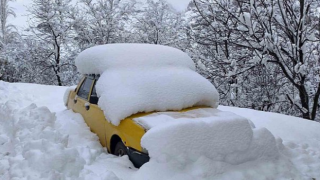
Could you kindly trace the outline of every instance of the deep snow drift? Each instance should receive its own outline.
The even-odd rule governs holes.
[[[76,59],[76,64],[79,71],[84,74],[102,74],[96,86],[97,93],[100,99],[98,103],[99,107],[103,110],[107,120],[118,126],[121,120],[133,114],[140,112],[165,111],[168,110],[179,110],[197,105],[201,105],[216,108],[219,102],[219,96],[217,91],[211,83],[195,71],[195,66],[191,58],[183,52],[175,48],[158,45],[140,44],[111,44],[107,45],[96,46],[83,51]]]
[[[143,137],[141,143],[149,152],[151,160],[138,171],[137,176],[143,179],[146,176],[151,179],[176,179],[176,177],[172,178],[172,174],[167,174],[157,177],[153,177],[161,169],[166,172],[174,171],[176,175],[184,174],[182,179],[219,179],[223,178],[230,179],[265,179],[271,177],[278,179],[290,177],[296,179],[302,179],[303,177],[295,168],[292,164],[282,143],[282,139],[276,139],[268,129],[264,128],[257,128],[247,119],[229,112],[221,111],[217,109],[209,108],[202,108],[185,112],[181,114],[177,112],[162,112],[134,119],[140,124],[150,129]],[[245,168],[239,173],[234,174],[234,169],[249,163],[256,165],[249,168]],[[189,173],[183,172],[187,169]]]
[[[293,117],[278,114],[261,112],[247,109],[224,107],[218,108],[239,114],[251,120],[255,125],[243,119],[235,120],[230,113],[221,112],[220,116],[229,115],[225,123],[218,120],[213,124],[208,124],[204,118],[199,122],[178,123],[172,121],[173,116],[167,116],[169,123],[162,125],[156,125],[142,140],[144,144],[148,146],[152,160],[136,170],[126,156],[120,158],[109,154],[100,145],[97,136],[90,132],[80,115],[65,109],[62,98],[64,92],[67,88],[61,87],[37,85],[33,84],[8,84],[0,81],[0,180],[48,179],[52,180],[61,179],[113,180],[120,179],[128,180],[137,179],[170,179],[174,180],[203,179],[253,179],[303,179],[320,178],[320,152],[319,148],[320,130],[320,124]],[[207,142],[195,142],[199,133],[206,136],[200,139],[222,144],[210,148],[206,146]],[[170,131],[177,126],[184,128],[178,132]],[[157,133],[151,131],[159,131],[164,132],[155,137]],[[204,133],[198,132],[199,128],[203,129]],[[203,154],[198,154],[203,150],[207,152]],[[173,146],[174,141],[180,146]],[[194,142],[199,147],[192,146]],[[215,131],[208,131],[211,127]],[[156,150],[156,146],[163,147]]]

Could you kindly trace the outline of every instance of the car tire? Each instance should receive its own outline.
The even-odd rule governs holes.
[[[127,155],[127,147],[122,143],[124,142],[120,141],[118,142],[117,143],[115,147],[114,154],[114,155],[118,156],[122,156]]]

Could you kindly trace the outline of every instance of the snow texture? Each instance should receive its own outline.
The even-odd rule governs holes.
[[[190,110],[183,112],[156,112],[149,115],[133,119],[134,121],[142,126],[146,129],[148,130],[154,127],[160,126],[165,124],[167,123],[171,123],[179,121],[179,122],[183,120],[184,119],[193,119],[206,118],[210,118],[209,122],[210,121],[212,121],[222,119],[235,119],[244,120],[244,118],[242,117],[229,112],[224,112],[216,109],[210,108],[200,108],[196,109]],[[250,127],[254,127],[253,123],[250,120]]]
[[[106,170],[104,173],[96,174],[91,171],[87,170],[95,159],[106,152],[101,146],[96,135],[91,133],[81,116],[70,111],[64,111],[57,114],[53,113],[45,106],[39,107],[33,103],[35,95],[44,102],[46,95],[56,92],[60,98],[60,100],[54,96],[50,96],[51,104],[59,104],[64,110],[61,98],[66,88],[38,85],[28,85],[21,83],[13,85],[0,81],[0,92],[1,96],[0,103],[0,180],[17,180],[32,179],[41,180],[68,179],[72,180],[78,179],[82,180],[91,179],[104,180],[102,179],[118,180],[114,173]],[[32,89],[33,94],[25,93]],[[110,158],[114,158],[112,155],[106,155]],[[36,89],[42,89],[41,93]],[[51,109],[57,109],[53,105]]]
[[[96,85],[97,92],[100,97],[98,104],[104,111],[106,118],[115,125],[119,124],[121,120],[133,114],[140,112],[165,111],[168,110],[180,110],[189,107],[199,105],[214,107],[218,107],[218,93],[212,84],[197,73],[189,69],[172,67],[170,68],[142,69],[111,69],[103,73]]]
[[[73,87],[69,87],[65,92],[63,97],[63,101],[65,105],[66,106],[67,106],[68,98],[71,91],[75,91],[76,86],[71,86]]]
[[[159,45],[143,44],[107,44],[93,47],[85,50],[78,55],[75,62],[79,72],[83,74],[101,74],[107,70],[113,68],[124,68],[143,67],[151,69],[161,67],[183,67],[195,70],[195,65],[191,58],[185,53],[177,49],[171,47]]]
[[[151,123],[152,128],[143,139],[143,145],[147,147],[151,156],[151,160],[139,169],[134,168],[127,156],[117,157],[109,154],[101,146],[96,135],[90,132],[81,115],[65,109],[62,99],[63,95],[67,88],[61,87],[19,83],[10,84],[0,81],[0,180],[23,180],[27,179],[46,180],[66,179],[71,180],[116,180],[120,179],[127,180],[149,179],[156,180],[210,180],[227,180],[232,179],[243,180],[288,179],[307,180],[320,178],[320,143],[320,124],[294,117],[273,113],[261,112],[252,110],[220,106],[220,110],[209,108],[198,109],[191,113],[186,112],[179,115],[175,113],[158,113],[154,116],[144,117],[151,119],[162,116],[167,119],[168,123]],[[257,128],[252,125],[250,121],[232,113],[243,116],[251,120]]]
[[[137,178],[156,179],[240,179],[288,179],[289,177],[295,179],[309,179],[305,175],[300,173],[292,163],[293,162],[302,168],[311,169],[299,164],[309,160],[314,166],[318,168],[320,164],[320,157],[318,152],[311,151],[310,153],[317,153],[314,159],[309,157],[309,152],[302,156],[304,160],[295,159],[290,152],[284,145],[282,139],[276,137],[267,129],[263,127],[259,128],[252,126],[250,121],[242,117],[232,113],[210,108],[195,109],[181,114],[170,112],[153,114],[135,119],[138,123],[150,128],[142,139],[142,146],[148,150],[151,160],[139,170],[135,177]],[[159,178],[153,175],[161,172],[165,172]],[[313,171],[312,177],[318,177],[320,174]],[[299,156],[297,151],[294,154]]]
[[[265,160],[269,161],[278,159],[280,155],[281,142],[277,142],[274,136],[266,128],[257,129],[253,129],[247,119],[229,112],[224,112],[216,109],[208,108],[198,109],[187,112],[180,116],[175,113],[166,113],[158,115],[151,115],[144,117],[140,117],[138,122],[143,122],[153,127],[142,137],[142,146],[148,150],[152,161],[157,161],[163,163],[170,163],[173,161],[183,164],[192,164],[202,160],[222,163],[226,166],[237,165],[248,162],[258,160],[260,161]],[[150,123],[147,121],[152,121],[157,123]],[[161,121],[165,121],[165,123],[158,123]]]
[[[98,105],[103,110],[107,120],[118,126],[121,120],[133,114],[140,112],[145,112],[175,110],[180,110],[188,107],[197,106],[207,106],[215,108],[218,106],[219,98],[218,92],[210,82],[194,71],[195,66],[190,57],[181,51],[170,47],[156,45],[136,44],[115,44],[109,45],[97,46],[86,50],[77,57],[76,63],[78,68],[81,73],[90,74],[101,74],[96,86],[97,92],[99,99]]]

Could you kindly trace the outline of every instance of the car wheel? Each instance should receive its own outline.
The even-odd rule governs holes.
[[[124,142],[120,141],[116,144],[114,152],[114,155],[118,156],[122,156],[127,155],[127,147],[122,143]]]

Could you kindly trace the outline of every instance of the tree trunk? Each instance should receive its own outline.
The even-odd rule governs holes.
[[[60,76],[56,73],[57,80],[58,82],[58,86],[62,86],[62,82]]]

